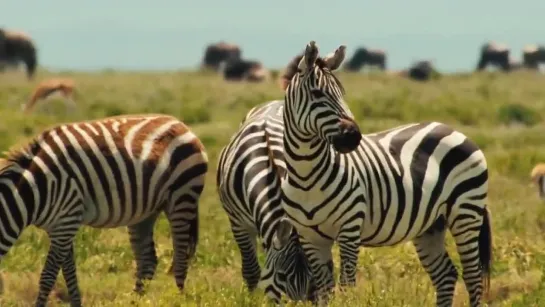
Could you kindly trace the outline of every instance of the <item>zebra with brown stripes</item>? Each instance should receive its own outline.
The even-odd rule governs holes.
[[[74,237],[80,226],[86,225],[98,228],[110,228],[128,225],[131,244],[137,263],[135,291],[143,290],[143,280],[152,278],[158,264],[153,237],[153,226],[159,214],[164,211],[170,223],[174,247],[173,270],[178,289],[183,289],[188,267],[188,261],[194,256],[198,239],[198,201],[203,189],[208,164],[204,146],[188,127],[174,117],[157,114],[146,114],[111,117],[92,121],[63,124],[44,131],[27,144],[8,153],[7,159],[1,159],[0,171],[0,259],[5,255],[27,226],[33,225],[47,231],[51,242],[45,265],[41,274],[36,306],[44,306],[61,269],[66,282],[72,306],[81,306],[81,298],[76,275],[73,246]]]

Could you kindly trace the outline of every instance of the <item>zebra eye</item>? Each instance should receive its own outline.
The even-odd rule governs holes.
[[[311,90],[311,94],[314,98],[318,99],[324,97],[325,95],[322,91],[318,90],[314,89],[316,90]]]

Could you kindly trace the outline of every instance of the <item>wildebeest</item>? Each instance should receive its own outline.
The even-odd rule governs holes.
[[[377,49],[370,49],[365,47],[357,48],[351,59],[345,64],[344,69],[348,71],[358,71],[365,66],[370,66],[377,67],[381,70],[386,70],[386,55],[385,51]]]
[[[205,69],[211,69],[215,71],[218,71],[222,62],[234,60],[241,60],[242,52],[239,46],[221,41],[220,42],[213,44],[207,46],[202,62],[201,67]]]
[[[479,61],[476,70],[480,71],[484,69],[489,65],[497,66],[498,67],[505,71],[510,71],[510,49],[506,45],[500,44],[493,42],[489,42],[484,44],[481,48]]]
[[[397,72],[393,72],[392,74],[409,78],[416,81],[427,81],[435,76],[439,76],[438,72],[435,68],[431,61],[427,60],[415,61],[408,69],[405,69]]]
[[[242,81],[259,82],[264,81],[269,78],[270,73],[268,69],[265,68],[261,62],[253,60],[235,59],[236,60],[231,60],[227,61],[222,64],[223,68],[223,75],[225,80],[232,81]]]
[[[37,67],[37,49],[31,37],[25,33],[16,31],[8,30],[4,28],[0,28],[0,71],[4,71],[8,67],[17,67],[22,61],[26,66],[27,76],[29,80],[33,78]]]
[[[540,63],[545,63],[545,46],[539,45],[528,45],[524,47],[523,52],[523,63],[526,68],[531,69],[538,69]]]

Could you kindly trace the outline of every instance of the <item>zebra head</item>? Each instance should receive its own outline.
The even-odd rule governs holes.
[[[306,300],[315,301],[315,294],[316,288],[311,269],[300,242],[297,233],[287,219],[283,218],[279,222],[273,237],[272,243],[267,249],[265,262],[260,281],[260,286],[273,301],[279,302],[283,293],[292,300],[299,301],[304,301]]]
[[[290,82],[287,83],[285,99],[286,104],[285,117],[286,127],[290,126],[292,132],[296,138],[310,140],[317,138],[324,140],[333,146],[335,150],[341,153],[349,153],[358,147],[362,137],[359,127],[355,121],[351,112],[344,100],[344,89],[341,83],[332,72],[339,68],[344,60],[346,47],[342,45],[324,58],[318,57],[318,48],[313,40],[306,47],[305,51]]]

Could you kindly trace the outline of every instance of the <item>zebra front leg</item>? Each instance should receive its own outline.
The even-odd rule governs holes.
[[[316,283],[316,297],[319,303],[327,305],[329,297],[335,286],[334,271],[333,273],[334,267],[332,259],[332,248],[334,241],[326,240],[321,241],[319,245],[306,241],[304,238],[300,237],[301,243],[306,256],[310,264],[312,273]]]
[[[74,255],[74,248],[73,244],[72,244],[67,255],[62,263],[62,271],[66,284],[68,291],[68,293],[71,298],[71,307],[77,307],[81,306],[81,295],[79,287],[76,273],[76,269]]]
[[[39,289],[39,293],[36,301],[35,306],[39,307],[46,306],[48,298],[56,281],[61,265],[68,264],[68,270],[70,263],[74,264],[73,253],[73,240],[79,226],[79,223],[72,225],[67,225],[56,227],[54,231],[50,232],[49,235],[51,241],[49,250],[44,267],[40,276]],[[77,306],[81,305],[81,296],[71,297],[72,306]],[[76,282],[71,275],[70,270],[67,271],[69,281]],[[72,257],[72,260],[67,260],[66,257]],[[79,291],[74,293],[75,295],[79,295]],[[74,277],[75,275],[75,265],[74,267]]]
[[[431,279],[436,291],[436,306],[452,306],[453,296],[458,274],[445,248],[445,231],[444,220],[439,220],[432,228],[422,235],[413,240],[414,245],[420,261],[425,270]]]
[[[241,269],[243,278],[250,292],[255,290],[260,280],[261,270],[257,257],[256,240],[256,235],[250,234],[247,229],[232,222],[231,223],[232,232],[239,248],[241,256],[242,267]],[[268,278],[265,275],[264,279]]]
[[[340,263],[341,267],[340,278],[340,287],[342,288],[355,286],[356,282],[357,265],[361,241],[359,231],[357,237],[351,236],[341,236],[338,241],[340,250]]]
[[[131,246],[135,259],[137,267],[135,276],[136,278],[135,286],[133,290],[134,291],[141,294],[144,292],[144,281],[153,279],[155,274],[158,262],[153,234],[154,226],[159,213],[155,213],[142,221],[134,225],[128,226]]]

